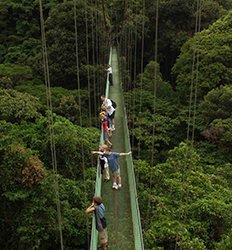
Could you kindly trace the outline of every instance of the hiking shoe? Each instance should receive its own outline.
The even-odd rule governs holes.
[[[118,189],[118,185],[115,183],[114,182],[112,188],[117,190]]]
[[[119,190],[122,186],[121,182],[119,185],[118,183],[118,185]]]

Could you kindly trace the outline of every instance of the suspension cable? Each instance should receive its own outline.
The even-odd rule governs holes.
[[[202,4],[201,0],[197,0],[196,12],[195,27],[195,31],[194,33],[196,37],[195,38],[193,45],[192,71],[191,80],[190,90],[189,107],[188,121],[187,134],[187,141],[189,141],[190,137],[190,128],[192,127],[191,145],[191,149],[193,146],[195,130],[196,109],[197,97],[198,80],[199,60],[199,48],[200,40],[199,36],[196,36],[197,33],[200,32],[201,28],[201,16]],[[182,169],[181,180],[180,204],[183,204],[183,196],[188,197],[189,191],[188,193],[188,189],[187,189],[184,194],[183,182],[187,180],[184,180],[184,173],[186,177],[186,174]],[[185,211],[183,208],[179,216],[182,220],[186,220],[186,216]],[[191,164],[185,172],[187,171],[187,176],[191,171],[192,166]],[[178,236],[176,239],[175,250],[178,248]],[[186,151],[185,158],[186,159],[190,158],[189,157]],[[179,249],[183,249],[183,245],[181,244]],[[192,112],[193,112],[193,116],[192,117]],[[182,238],[179,240],[182,241]],[[194,102],[193,100],[194,97]],[[193,107],[193,111],[192,110]]]
[[[79,60],[78,41],[77,19],[77,11],[76,0],[74,0],[74,17],[75,35],[75,39],[76,57],[76,72],[77,82],[78,92],[79,110],[79,117],[80,127],[82,128],[83,123],[82,120],[82,111],[81,94],[80,79]],[[81,144],[81,149],[82,167],[83,176],[84,192],[84,199],[85,205],[87,202],[87,197],[86,178],[85,164],[84,153],[84,147],[82,142]],[[86,218],[86,228],[87,232],[89,231],[88,224],[88,218]],[[88,247],[89,245],[89,237],[87,237],[88,243]],[[82,132],[82,129],[81,130]]]
[[[96,30],[95,28],[96,36],[96,64],[99,65],[100,65],[101,57],[100,48],[101,50],[100,43],[100,39],[97,28]],[[100,72],[98,68],[97,75],[97,87],[98,93],[102,94],[102,89],[100,77]],[[99,27],[100,31],[102,29],[101,22],[99,20],[99,11],[96,11],[95,12],[96,26]],[[96,0],[95,5],[96,5],[95,8],[97,10],[99,9],[99,4],[98,0]],[[97,105],[99,108],[100,101],[98,97],[97,101]]]
[[[155,35],[155,60],[154,79],[153,100],[153,110],[152,119],[153,123],[152,130],[152,149],[151,166],[151,170],[149,182],[149,197],[148,201],[147,218],[148,218],[150,213],[151,207],[151,200],[152,182],[152,171],[154,164],[154,155],[155,137],[155,131],[156,127],[155,122],[156,109],[157,97],[157,78],[158,56],[157,57],[158,49],[158,40],[159,16],[159,0],[156,0],[156,16]],[[150,218],[151,220],[151,215]]]
[[[195,84],[194,101],[193,119],[192,132],[191,145],[193,146],[194,139],[195,133],[195,127],[196,115],[197,97],[198,88],[199,72],[199,50],[200,40],[200,36],[198,36],[196,37],[197,41],[197,47],[196,64],[196,75]],[[201,22],[202,4],[201,0],[199,0],[198,18],[198,28],[197,32],[200,32],[201,28]]]
[[[143,103],[142,105],[143,98],[142,100],[143,83],[143,77],[144,59],[144,41],[145,19],[145,0],[142,0],[142,17],[143,15],[142,27],[141,50],[141,60],[140,71],[141,75],[140,84],[140,100],[139,111],[139,115],[143,114],[142,113],[142,109]],[[140,158],[141,150],[141,141],[139,136],[138,145],[138,159]],[[139,131],[141,131],[141,125],[139,125]]]
[[[134,36],[135,41],[134,52],[134,72],[132,84],[132,91],[131,89],[132,95],[131,97],[132,101],[132,105],[131,103],[132,111],[132,132],[132,141],[131,139],[132,148],[134,147],[134,143],[135,135],[134,137],[135,119],[135,90],[136,86],[135,81],[136,83],[137,69],[137,57],[138,37],[137,31],[138,29],[138,24],[137,19],[135,19],[136,21],[135,38]],[[137,9],[138,11],[137,5],[135,10],[136,16],[137,14]]]
[[[93,9],[93,0],[91,0],[91,7],[92,5],[91,14],[91,26],[92,42],[92,63],[94,66],[95,67],[95,43],[94,26],[94,11],[96,8]],[[94,96],[93,94],[94,104],[93,106],[94,110],[94,117],[97,117],[97,106],[96,83],[96,78],[95,69],[94,69],[92,73],[93,81],[93,88]],[[95,125],[98,126],[98,121],[99,120],[95,119]]]
[[[41,33],[42,47],[43,60],[44,74],[45,79],[46,91],[47,104],[49,112],[49,123],[50,145],[51,151],[52,165],[53,171],[55,175],[54,186],[55,184],[55,195],[56,199],[57,215],[58,223],[59,227],[60,243],[61,250],[65,249],[64,248],[63,239],[62,225],[61,206],[59,188],[58,177],[57,166],[56,149],[54,137],[54,123],[53,112],[51,94],[51,89],[49,72],[48,59],[46,41],[44,22],[43,11],[42,0],[39,0],[40,16]]]
[[[131,28],[129,34],[130,39],[129,42],[130,42],[129,51],[129,59],[130,59],[128,63],[129,69],[128,68],[129,72],[130,81],[128,81],[128,91],[132,90],[131,89],[131,84],[132,86],[131,82],[133,81],[132,77],[133,79],[133,33]]]
[[[89,124],[90,128],[92,124],[91,117],[91,92],[90,79],[89,62],[89,42],[88,35],[89,33],[88,24],[87,7],[88,9],[87,4],[88,4],[86,0],[85,3],[85,24],[86,40],[86,57],[87,73],[87,77],[88,93],[88,104],[89,110],[88,108],[89,116]]]
[[[192,131],[191,144],[193,145],[195,129],[195,117],[196,111],[197,91],[198,74],[199,56],[199,49],[195,48],[200,45],[199,44],[199,39],[200,38],[196,37],[197,41],[198,42],[194,41],[193,48],[192,66],[192,70],[190,90],[189,105],[188,118],[187,137],[187,141],[189,141],[190,137],[190,129],[192,126]],[[195,24],[195,30],[194,34],[197,34],[197,32],[200,32],[201,27],[201,11],[202,5],[201,0],[197,0],[197,6]],[[194,96],[194,97],[193,96],[193,88],[195,88]],[[194,109],[193,114],[193,118],[192,115],[192,108]],[[195,69],[196,71],[196,78],[195,75]],[[194,105],[193,102],[193,98],[194,98]],[[194,106],[194,107],[191,106],[195,105]],[[195,85],[194,83],[195,80]]]

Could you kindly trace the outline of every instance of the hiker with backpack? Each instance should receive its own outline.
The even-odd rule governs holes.
[[[115,114],[116,104],[113,100],[106,98],[106,96],[105,95],[101,95],[102,106],[105,107],[110,119],[110,125],[109,129],[112,131],[116,130],[115,129],[115,118],[114,120]]]

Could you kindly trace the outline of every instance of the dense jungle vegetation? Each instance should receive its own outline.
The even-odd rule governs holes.
[[[43,3],[54,118],[53,129],[57,155],[58,175],[53,172],[50,148],[51,138],[49,133],[50,121],[50,110],[48,110],[44,80],[40,25],[39,0],[1,0],[0,5],[0,196],[0,249],[59,249],[59,229],[57,223],[56,200],[54,184],[58,178],[59,185],[65,249],[87,249],[88,235],[86,223],[91,223],[84,211],[93,195],[96,168],[90,152],[98,147],[99,135],[98,108],[100,104],[100,96],[105,90],[106,65],[108,61],[110,43],[117,45],[120,53],[121,74],[125,95],[138,190],[145,248],[155,250],[201,250],[208,249],[225,250],[232,249],[232,49],[232,0],[203,0],[201,11],[201,32],[195,33],[195,25],[197,0],[159,0],[158,50],[157,61],[155,61],[156,1],[144,0],[76,0],[77,16],[77,35],[80,89],[78,85],[76,59],[74,15],[74,0],[44,0]],[[197,69],[192,70],[193,56],[197,52],[199,56],[196,107],[189,106],[191,80]],[[195,123],[190,119],[190,138],[194,131],[194,144],[186,140],[190,107],[191,114],[195,114]],[[157,72],[157,81],[153,78]]]

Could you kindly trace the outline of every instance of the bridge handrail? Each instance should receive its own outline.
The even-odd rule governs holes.
[[[128,172],[128,178],[130,194],[131,205],[131,209],[133,226],[134,240],[135,250],[144,250],[144,245],[142,231],[140,212],[139,208],[137,191],[136,184],[132,155],[129,156],[131,157],[126,157],[127,168]],[[125,119],[123,121],[123,125],[125,140],[125,152],[127,152],[131,151],[130,139],[129,134],[129,130],[127,124],[127,116],[124,98],[124,96],[121,92],[123,99],[122,104],[124,107],[124,111],[123,109]],[[122,80],[122,76],[120,74],[120,80]],[[118,61],[120,65],[121,64],[119,59]],[[121,91],[123,91],[122,86],[121,87]],[[122,73],[122,70],[118,71]]]
[[[133,224],[134,242],[135,250],[144,250],[144,246],[143,239],[141,221],[138,200],[136,185],[134,169],[132,156],[126,158],[128,177],[130,194],[130,198],[132,218]],[[125,148],[126,152],[131,151],[129,132],[127,124],[127,120],[126,109],[124,103],[124,96],[122,105],[124,105],[124,111],[123,109],[125,120],[124,118],[123,125],[125,140]],[[91,237],[90,250],[96,250],[98,242],[98,233],[95,226],[95,220],[93,216],[92,225],[92,232]],[[101,185],[102,181],[101,172],[99,164],[98,163],[97,170],[95,189],[95,195],[101,195]],[[109,74],[107,73],[106,89],[105,94],[108,99],[109,93]],[[112,57],[112,47],[110,50],[109,64],[111,65]],[[101,132],[100,143],[103,143],[103,132]],[[122,88],[121,93],[122,95]]]
[[[96,229],[95,219],[93,215],[92,221],[91,238],[90,246],[90,250],[95,250],[97,249],[98,239],[98,232]],[[97,169],[95,185],[95,196],[101,196],[101,188],[102,178],[100,165],[98,160]],[[106,86],[105,94],[108,99],[109,91],[109,73],[107,73]],[[109,63],[107,64],[111,65],[112,57],[112,47],[110,50]],[[101,129],[100,144],[103,144],[103,132]]]

